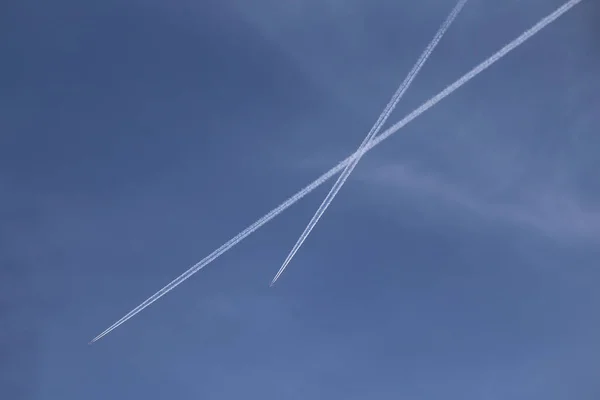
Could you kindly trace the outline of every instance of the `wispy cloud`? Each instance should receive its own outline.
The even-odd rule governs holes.
[[[557,185],[540,183],[533,186],[512,185],[491,195],[485,192],[485,188],[477,189],[472,185],[454,182],[444,178],[439,174],[421,171],[408,165],[397,162],[388,162],[382,165],[369,168],[358,175],[361,180],[369,185],[371,189],[387,191],[388,195],[398,191],[410,195],[425,196],[442,201],[464,209],[490,221],[507,222],[533,229],[544,235],[557,239],[585,239],[600,240],[600,210],[586,205],[582,200],[582,196],[575,191]]]

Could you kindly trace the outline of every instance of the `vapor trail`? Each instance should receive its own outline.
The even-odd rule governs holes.
[[[317,179],[241,232],[171,282],[128,313],[92,340],[91,343],[95,342],[109,333],[147,307],[214,260],[296,202],[339,172],[355,159],[376,146],[463,85],[520,45],[564,14],[583,0],[570,0],[544,18],[511,42],[416,109],[370,142],[361,150],[354,153]]]
[[[361,151],[372,139],[376,135],[377,135],[400,100],[418,74],[425,63],[447,30],[458,15],[468,0],[459,0],[419,58],[404,80],[398,88],[385,108],[359,147],[357,151]],[[284,271],[318,222],[356,166],[364,153],[355,158],[346,166],[297,241],[271,282],[269,286],[273,286]]]

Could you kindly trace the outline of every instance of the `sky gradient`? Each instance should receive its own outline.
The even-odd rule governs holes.
[[[313,0],[201,1],[130,0],[97,2],[10,0],[0,11],[0,305],[0,398],[13,400],[80,399],[325,399],[598,400],[600,277],[600,113],[600,7],[598,1],[587,0],[365,156],[274,289],[268,283],[329,189],[327,183],[148,309],[94,345],[85,345],[91,338],[249,224],[354,151],[456,1],[426,0],[417,2]],[[470,0],[391,116],[392,124],[563,3],[559,0]]]

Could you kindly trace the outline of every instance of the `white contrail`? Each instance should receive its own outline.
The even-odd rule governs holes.
[[[447,30],[458,15],[468,0],[459,0],[419,58],[404,80],[398,88],[385,108],[359,147],[358,151],[362,150],[380,130],[402,97],[418,74],[425,63]],[[360,160],[362,155],[355,158],[347,165],[340,175],[299,238],[269,285],[272,287],[284,271],[325,212]]]
[[[128,313],[92,340],[92,343],[100,339],[147,307],[214,260],[296,202],[339,172],[355,159],[376,146],[463,85],[511,51],[520,45],[582,1],[583,0],[570,0],[540,21],[497,52],[420,106],[394,125],[375,138],[360,151],[356,152],[344,160],[310,184],[251,225],[200,261]]]

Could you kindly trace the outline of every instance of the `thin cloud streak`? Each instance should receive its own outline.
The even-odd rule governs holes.
[[[578,200],[577,194],[549,184],[522,189],[514,197],[519,199],[512,202],[493,201],[465,187],[397,163],[389,163],[383,166],[372,168],[360,174],[359,179],[372,187],[378,187],[385,190],[401,190],[410,194],[430,196],[455,205],[486,219],[505,222],[534,230],[545,236],[560,240],[587,240],[596,241],[600,239],[600,211],[588,210]]]

